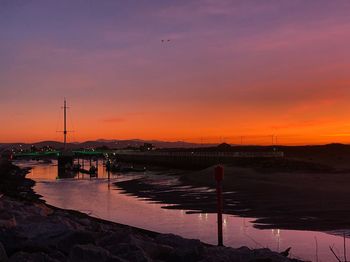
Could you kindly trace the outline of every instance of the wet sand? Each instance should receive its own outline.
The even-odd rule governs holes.
[[[348,187],[350,180],[350,173],[338,172],[307,171],[289,172],[270,172],[248,168],[237,167],[225,165],[224,190],[224,213],[256,218],[255,226],[259,228],[273,228],[303,230],[329,231],[345,229],[350,229],[350,200],[348,192]],[[215,182],[213,175],[213,167],[198,171],[179,171],[177,175],[179,179],[178,183],[172,184],[155,183],[146,179],[141,179],[115,183],[128,194],[154,201],[168,204],[167,208],[193,210],[190,212],[203,212],[207,213],[216,212],[216,203]]]

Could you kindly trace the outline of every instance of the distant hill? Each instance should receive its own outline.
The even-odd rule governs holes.
[[[311,145],[299,146],[281,146],[277,145],[273,146],[235,145],[231,145],[224,143],[219,145],[217,144],[203,144],[191,143],[180,141],[168,142],[170,141],[146,140],[135,139],[123,140],[113,140],[97,139],[99,140],[80,142],[70,143],[66,144],[68,149],[93,148],[106,147],[113,149],[118,149],[130,147],[139,147],[146,143],[152,143],[157,148],[165,150],[175,150],[214,151],[224,151],[228,152],[233,151],[243,151],[253,152],[277,150],[284,152],[286,156],[291,157],[313,158],[328,155],[338,156],[339,154],[348,156],[350,161],[350,145],[342,144]],[[63,143],[56,141],[41,141],[34,143],[0,143],[0,151],[13,148],[19,148],[28,149],[32,146],[39,148],[47,146],[57,149],[63,149]]]
[[[167,141],[149,140],[132,139],[128,140],[112,140],[98,139],[98,140],[73,143],[68,143],[67,146],[68,149],[93,148],[103,147],[107,147],[112,149],[116,149],[130,147],[138,147],[146,143],[151,143],[157,148],[191,148],[205,146],[203,147],[215,146],[215,144],[203,144],[189,143],[181,141],[169,142]],[[32,146],[39,148],[47,146],[51,147],[55,149],[59,149],[63,148],[63,143],[55,141],[39,141],[41,142],[29,143],[0,143],[0,152],[9,148],[19,148],[28,149]]]

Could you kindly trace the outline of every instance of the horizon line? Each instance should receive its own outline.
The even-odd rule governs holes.
[[[171,141],[173,140],[167,140],[147,139],[98,139],[94,140],[89,140],[79,141],[67,142],[67,144],[82,144],[88,142],[94,142],[107,143],[115,141],[115,142],[122,141],[133,141],[148,142],[171,143],[180,143],[198,145],[214,145],[212,146],[223,144],[228,144],[232,146],[266,146],[270,147],[275,146],[318,146],[335,145],[333,144],[340,145],[350,145],[350,144],[346,143],[335,142],[323,143],[286,143],[282,144],[262,143],[248,143],[244,144],[236,143],[224,142],[226,141],[218,142],[203,142],[205,143],[197,142],[192,142],[181,140]],[[50,142],[64,144],[64,142],[55,140],[39,140],[41,141],[25,142],[0,142],[0,146],[2,144],[23,144],[27,145],[32,144],[36,144],[46,142]]]

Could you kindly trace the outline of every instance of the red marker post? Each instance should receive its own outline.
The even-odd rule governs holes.
[[[222,220],[222,211],[223,207],[222,190],[222,182],[224,175],[224,168],[221,166],[219,165],[215,167],[215,179],[217,183],[217,216],[218,236],[218,246],[223,246],[223,239]]]

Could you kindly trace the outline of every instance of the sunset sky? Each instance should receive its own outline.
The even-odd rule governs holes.
[[[306,1],[291,0],[259,1],[193,0],[106,1],[94,0],[57,1],[37,0],[21,1],[0,0],[0,142],[52,140],[61,140],[62,134],[55,132],[62,129],[62,107],[64,96],[69,101],[69,128],[75,131],[69,135],[69,141],[80,141],[103,138],[108,139],[125,139],[129,138],[239,143],[242,135],[244,143],[271,144],[271,134],[276,135],[280,144],[314,144],[334,142],[350,143],[350,0]]]

